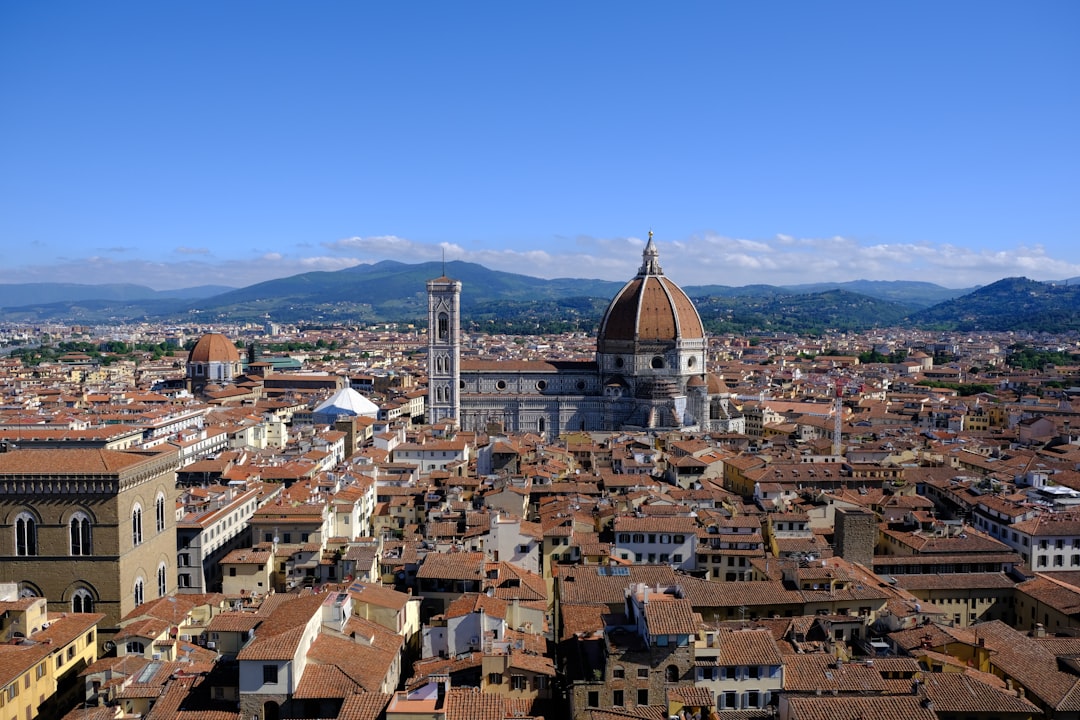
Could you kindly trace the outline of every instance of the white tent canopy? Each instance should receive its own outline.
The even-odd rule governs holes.
[[[351,388],[343,388],[315,408],[314,413],[318,415],[330,415],[337,416],[344,415],[377,417],[379,408],[376,404]]]

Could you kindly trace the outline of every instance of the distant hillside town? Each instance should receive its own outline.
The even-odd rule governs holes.
[[[710,333],[691,297],[665,273],[650,233],[637,274],[614,290],[595,333],[506,334],[469,320],[469,284],[444,272],[412,290],[426,301],[426,323],[232,322],[0,323],[0,664],[0,718],[88,720],[482,720],[1031,719],[1080,717],[1080,338],[1077,332],[880,329],[864,331]]]

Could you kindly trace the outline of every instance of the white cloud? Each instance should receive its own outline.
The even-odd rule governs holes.
[[[67,258],[55,264],[0,268],[0,283],[65,282],[91,283],[138,282],[160,290],[207,284],[241,286],[310,271],[336,271],[359,264],[389,259],[411,263],[461,260],[504,271],[546,278],[595,278],[618,281],[632,278],[640,265],[645,238],[635,236],[599,238],[585,235],[555,238],[543,248],[522,249],[425,242],[389,235],[347,238],[321,244],[322,254],[306,254],[307,247],[253,253],[250,258],[215,261],[198,249],[189,247],[185,257],[175,262],[119,260],[105,256]],[[827,281],[872,280],[921,280],[955,288],[986,284],[1008,276],[1023,275],[1039,281],[1080,277],[1080,264],[1047,255],[1044,246],[1020,246],[1004,250],[978,250],[950,244],[918,243],[863,243],[856,239],[839,236],[802,238],[783,233],[767,239],[734,238],[711,232],[672,240],[655,238],[664,272],[683,286],[713,284],[736,286],[755,284],[789,285]]]
[[[242,287],[272,279],[313,271],[335,271],[358,264],[358,258],[332,257],[292,258],[272,251],[250,259],[232,259],[215,262],[192,259],[173,262],[155,262],[144,260],[130,260],[118,261],[99,256],[66,261],[53,265],[35,265],[0,269],[0,283],[62,282],[86,284],[133,283],[161,290],[207,285],[220,285]]]

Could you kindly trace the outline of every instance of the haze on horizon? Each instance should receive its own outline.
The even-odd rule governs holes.
[[[624,280],[636,271],[647,232],[652,228],[666,273],[682,285],[782,285],[851,280],[923,280],[956,289],[1014,276],[1053,281],[1080,276],[1080,105],[1076,69],[1080,64],[1080,5],[1064,0],[1025,5],[1007,2],[770,4],[693,2],[665,7],[654,4],[301,4],[241,0],[231,3],[9,3],[0,8],[0,141],[5,171],[0,174],[0,282],[132,282],[163,290],[217,283],[236,287],[313,270],[337,270],[363,262],[463,260],[526,275]]]

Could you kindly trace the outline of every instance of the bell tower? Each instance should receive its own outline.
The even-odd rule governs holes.
[[[430,425],[448,420],[459,422],[460,400],[460,304],[461,282],[447,278],[444,271],[442,277],[427,281],[428,313],[428,396],[427,420]]]

